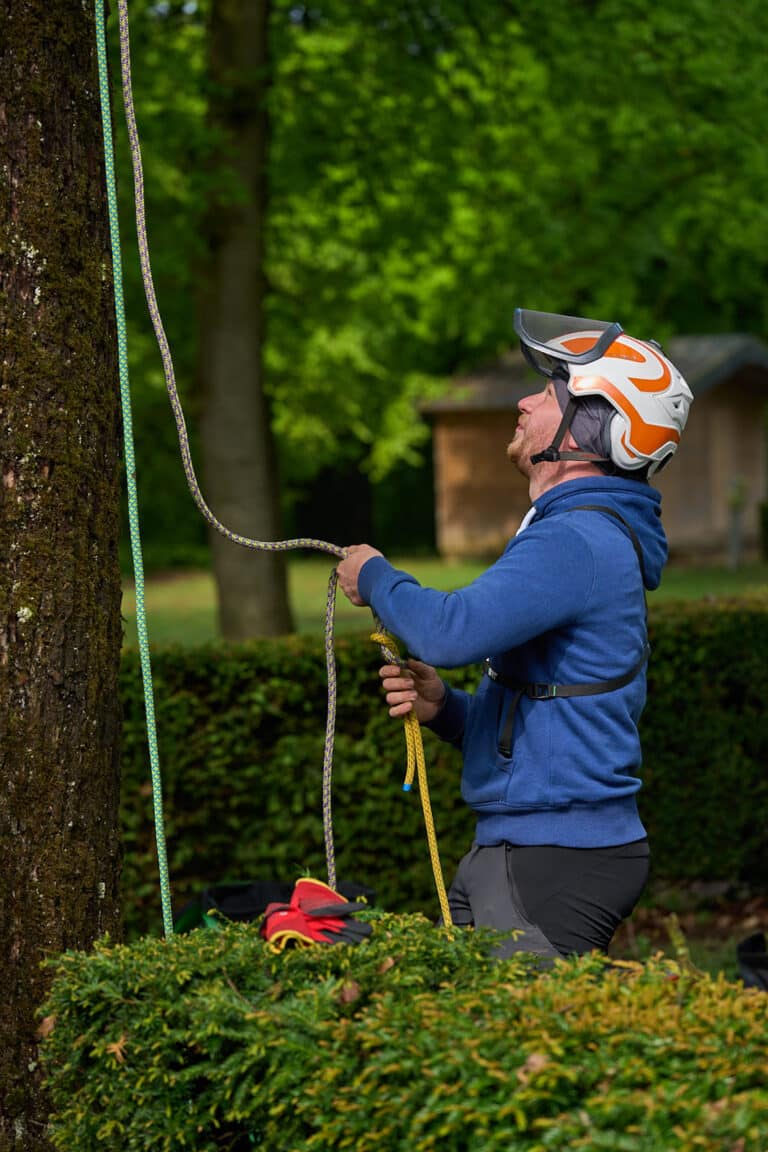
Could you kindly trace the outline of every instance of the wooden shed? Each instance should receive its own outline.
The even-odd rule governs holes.
[[[768,345],[751,335],[731,334],[704,336],[681,336],[668,341],[665,350],[687,380],[695,396],[681,445],[671,463],[652,481],[662,493],[664,522],[672,555],[701,559],[725,557],[737,519],[746,552],[755,552],[759,541],[759,509],[766,496],[766,403],[768,399]],[[518,400],[544,384],[517,351],[511,351],[491,365],[455,380],[445,396],[422,409],[433,423],[433,440],[437,547],[447,557],[497,555],[516,530],[529,505],[527,483],[506,459],[506,448],[515,430]]]

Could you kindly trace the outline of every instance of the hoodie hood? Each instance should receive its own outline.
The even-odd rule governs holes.
[[[570,424],[569,430],[578,448],[584,451],[604,457],[607,461],[611,461],[611,442],[610,427],[617,410],[603,396],[587,396],[579,397]],[[568,388],[567,382],[559,377],[555,377],[552,382],[561,412],[564,414],[569,402],[574,399]]]
[[[661,518],[661,496],[657,489],[643,481],[609,477],[591,477],[561,483],[544,493],[536,501],[536,521],[588,502],[612,508],[630,525],[638,540],[642,554],[646,589],[653,591],[659,586],[662,572],[668,556],[668,546]]]

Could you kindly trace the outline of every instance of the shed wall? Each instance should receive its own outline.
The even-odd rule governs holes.
[[[507,459],[506,448],[514,433],[517,416],[515,412],[470,412],[443,413],[436,419],[434,435],[437,546],[442,555],[449,557],[498,555],[518,527],[529,506],[527,482]]]
[[[734,515],[731,505],[734,492],[742,488],[744,495],[741,524],[745,549],[755,549],[759,540],[759,506],[765,498],[766,470],[766,436],[762,393],[753,374],[744,373],[717,386],[695,401],[679,450],[670,464],[654,481],[662,494],[664,523],[672,551],[681,554],[727,554]]]
[[[753,552],[759,542],[759,506],[766,497],[766,433],[764,416],[765,372],[752,369],[725,380],[695,400],[679,450],[667,468],[652,481],[662,493],[663,520],[673,556],[727,557],[733,520],[731,500],[735,485],[743,485],[745,497],[741,518],[744,548]],[[516,427],[516,410],[465,410],[435,414],[434,445],[437,548],[444,557],[497,556],[516,531],[529,506],[527,482],[506,459],[506,448]]]

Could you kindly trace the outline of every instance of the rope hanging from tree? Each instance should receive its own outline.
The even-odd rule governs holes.
[[[127,344],[109,94],[106,39],[103,0],[95,0],[98,61],[118,340],[118,354],[124,430],[130,533],[136,589],[136,612],[151,765],[154,812],[164,929],[166,936],[172,935],[173,927],[162,805],[162,794],[144,593],[143,561],[140,541],[127,354]],[[321,551],[342,559],[347,550],[325,541],[304,537],[274,542],[260,541],[233,532],[217,519],[204,499],[193,466],[185,420],[177,388],[171,352],[156,299],[150,260],[145,216],[143,166],[132,93],[127,0],[118,0],[118,10],[123,104],[130,145],[137,235],[144,291],[163,366],[166,386],[175,420],[184,471],[193,500],[208,524],[233,543],[253,550],[278,552],[301,549]],[[322,781],[322,809],[328,885],[335,889],[336,880],[331,803],[337,691],[335,654],[333,642],[337,577],[335,567],[329,577],[324,628],[328,694]],[[432,819],[420,727],[412,712],[405,721],[409,765],[418,765],[420,789],[437,891],[444,923],[451,924]],[[393,643],[376,622],[383,658],[402,665],[404,661],[387,645]]]
[[[136,614],[151,772],[154,819],[164,932],[167,937],[173,933],[173,922],[162,804],[162,787],[159,763],[150,656],[144,599],[144,571],[139,526],[131,403],[128,370],[126,330],[112,133],[103,0],[96,0],[96,30],[100,96],[114,288],[115,309],[118,343],[118,355],[130,537],[136,596]]]

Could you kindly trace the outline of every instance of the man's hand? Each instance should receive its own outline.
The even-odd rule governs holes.
[[[445,685],[433,667],[414,659],[408,659],[407,668],[402,668],[396,665],[386,665],[380,668],[379,673],[385,693],[390,715],[394,717],[404,716],[413,709],[420,723],[430,723],[441,709],[445,696]]]
[[[347,555],[337,566],[338,581],[342,590],[354,606],[364,606],[365,602],[360,596],[358,588],[358,580],[360,571],[365,563],[374,556],[382,556],[381,552],[366,544],[348,546]]]

